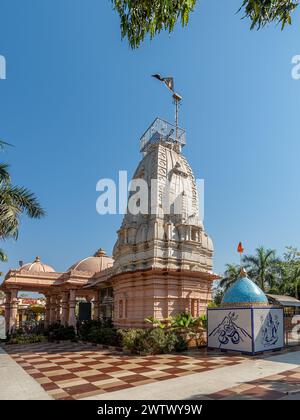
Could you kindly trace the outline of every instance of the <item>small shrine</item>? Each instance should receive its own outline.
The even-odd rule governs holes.
[[[246,271],[242,267],[239,279],[228,289],[224,295],[221,306],[217,308],[209,308],[207,313],[208,323],[208,348],[235,351],[251,354],[261,353],[266,351],[280,349],[284,347],[284,329],[283,308],[275,306],[269,305],[268,300],[265,294],[248,276]]]

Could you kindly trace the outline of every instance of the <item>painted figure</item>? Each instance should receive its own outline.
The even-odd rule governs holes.
[[[278,341],[279,337],[278,332],[280,323],[277,315],[274,315],[274,320],[270,311],[267,316],[263,322],[263,317],[261,318],[262,322],[261,336],[262,344],[266,347],[273,345]]]
[[[229,312],[229,314],[224,317],[222,321],[208,336],[218,336],[218,340],[220,344],[219,348],[220,347],[227,344],[231,341],[232,344],[236,345],[243,341],[247,338],[252,338],[250,334],[244,329],[238,326],[236,322],[239,316],[233,312]]]

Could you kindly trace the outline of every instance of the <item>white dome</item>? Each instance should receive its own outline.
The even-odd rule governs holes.
[[[41,262],[40,257],[37,256],[34,261],[35,262],[29,263],[28,263],[22,266],[19,271],[30,272],[39,272],[37,273],[46,272],[55,272],[54,268],[49,265],[45,264]]]
[[[71,270],[83,271],[92,272],[99,272],[108,268],[112,266],[114,261],[113,258],[106,256],[105,252],[104,250],[100,248],[94,255],[95,256],[90,256],[79,261],[74,264],[70,267],[68,271]]]

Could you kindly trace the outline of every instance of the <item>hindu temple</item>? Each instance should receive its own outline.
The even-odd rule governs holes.
[[[142,157],[132,179],[142,179],[147,183],[149,198],[149,211],[136,214],[127,212],[117,233],[117,237],[112,256],[107,256],[104,250],[100,248],[95,254],[76,262],[64,272],[57,272],[54,267],[45,263],[38,257],[33,261],[8,271],[0,288],[6,293],[5,306],[5,314],[7,330],[14,330],[18,325],[18,291],[38,292],[46,297],[45,326],[58,321],[66,325],[76,325],[76,306],[79,300],[83,300],[91,305],[91,318],[96,319],[102,318],[111,319],[116,327],[145,327],[145,318],[151,316],[162,319],[180,312],[187,311],[196,316],[204,313],[211,298],[212,282],[219,277],[213,272],[213,242],[206,232],[199,216],[199,200],[195,177],[189,163],[182,153],[185,142],[186,132],[161,119],[157,118],[141,137],[140,146]],[[166,211],[165,203],[166,199],[171,204]]]

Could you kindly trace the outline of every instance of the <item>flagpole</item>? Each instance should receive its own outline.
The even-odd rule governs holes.
[[[240,255],[240,263],[241,271],[243,267],[242,262],[242,257],[244,250],[244,249],[241,242],[239,242],[237,250]]]
[[[174,91],[174,81],[173,77],[163,77],[159,74],[153,74],[152,77],[153,77],[164,83],[167,87],[173,94],[172,96],[175,103],[175,125],[176,129],[175,138],[175,142],[179,142],[178,133],[179,135],[179,108],[180,102],[182,98],[179,94]]]
[[[177,99],[175,95],[173,95],[173,96],[175,103],[175,121],[176,131],[176,135],[175,139],[177,143],[178,140],[178,134],[179,118],[179,102],[178,97]]]

